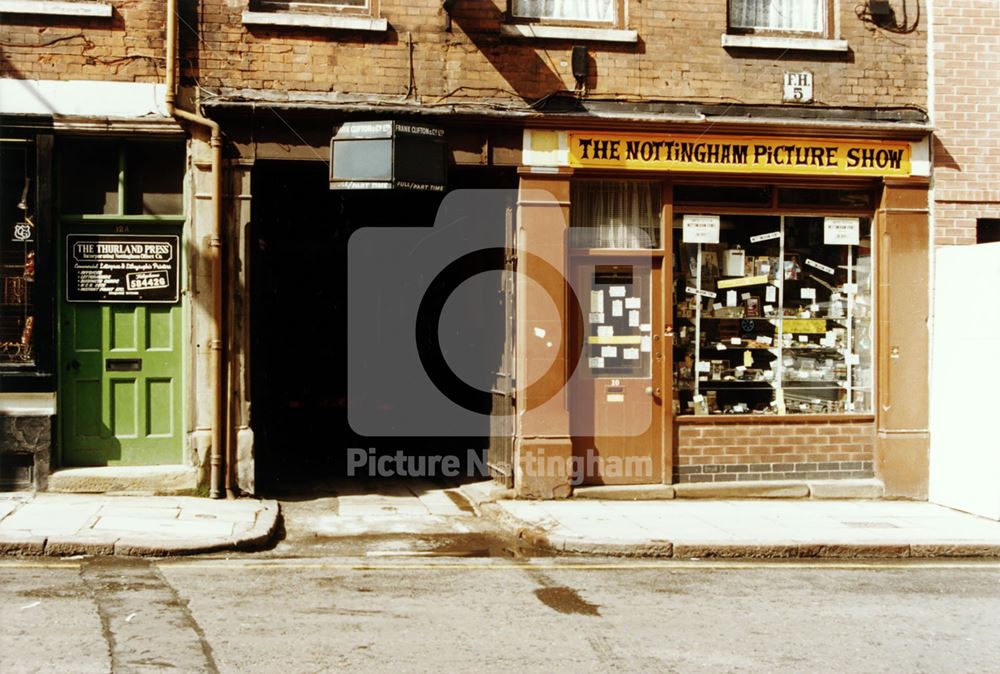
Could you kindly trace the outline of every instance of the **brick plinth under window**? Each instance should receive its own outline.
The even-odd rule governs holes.
[[[833,421],[835,422],[719,424],[686,424],[678,427],[677,457],[674,482],[694,482],[801,479],[861,478],[873,476],[874,423],[870,421]]]

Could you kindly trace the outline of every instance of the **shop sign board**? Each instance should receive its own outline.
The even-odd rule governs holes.
[[[692,243],[715,244],[719,243],[720,220],[720,216],[702,215],[683,215],[683,243]]]
[[[908,176],[911,172],[911,146],[908,142],[888,141],[800,138],[764,138],[729,136],[705,136],[639,133],[608,133],[585,131],[569,131],[568,136],[568,162],[570,167],[651,171],[693,171],[725,173],[871,177],[878,176]]]
[[[66,297],[68,302],[95,302],[104,303],[171,304],[179,301],[179,237],[175,235],[119,235],[69,234],[66,239]]]

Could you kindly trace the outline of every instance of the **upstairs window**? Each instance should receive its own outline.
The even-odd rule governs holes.
[[[310,0],[302,2],[294,0],[260,0],[259,5],[262,10],[286,10],[296,12],[316,12],[321,13],[338,12],[367,15],[371,12],[370,0]]]
[[[731,31],[741,33],[767,32],[825,34],[827,28],[828,0],[729,0],[729,27]]]
[[[579,23],[599,23],[614,24],[617,20],[616,0],[511,0],[511,12],[515,20],[526,20],[559,21]]]

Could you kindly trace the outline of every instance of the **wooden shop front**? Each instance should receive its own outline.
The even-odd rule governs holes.
[[[525,133],[518,216],[516,488],[523,496],[566,497],[577,484],[658,484],[879,477],[887,495],[920,496],[926,484],[928,231],[926,139],[887,134],[801,130],[790,136],[771,128],[747,133],[717,133],[715,129],[666,131],[528,129]]]

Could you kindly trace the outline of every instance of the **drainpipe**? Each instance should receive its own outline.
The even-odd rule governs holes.
[[[178,0],[166,0],[166,91],[165,100],[168,114],[179,120],[204,127],[210,131],[212,189],[211,196],[212,207],[211,234],[207,256],[210,262],[212,283],[212,307],[209,338],[211,377],[212,420],[210,456],[210,498],[219,498],[223,496],[222,478],[224,406],[222,399],[225,378],[223,373],[222,342],[223,311],[222,306],[221,205],[222,181],[221,171],[222,155],[221,132],[218,123],[199,114],[190,112],[175,106],[178,52],[177,24]]]

